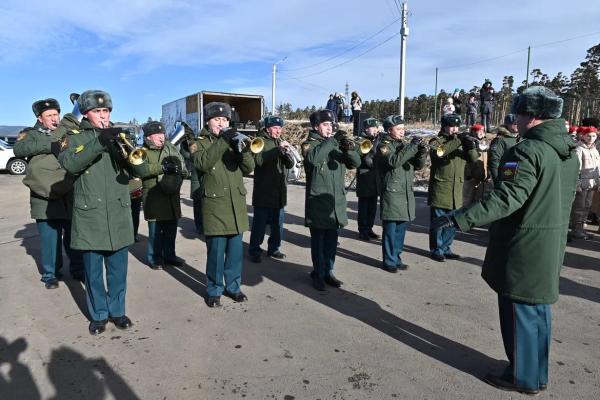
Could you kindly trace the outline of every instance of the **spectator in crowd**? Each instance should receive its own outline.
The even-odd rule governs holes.
[[[470,93],[468,97],[467,104],[467,115],[466,124],[467,126],[471,126],[475,123],[477,115],[477,111],[479,107],[479,103],[478,102],[475,94],[474,93]]]
[[[330,110],[333,114],[335,116],[337,116],[337,102],[333,94],[330,94],[329,98],[327,102],[326,109]]]
[[[351,96],[352,119],[354,125],[354,133],[356,136],[360,129],[359,124],[359,115],[362,109],[362,99],[356,91],[352,91]]]
[[[582,239],[586,240],[589,238],[584,229],[584,224],[590,210],[594,193],[598,189],[600,182],[600,155],[595,145],[598,132],[597,128],[593,127],[582,127],[576,150],[579,161],[579,178],[577,183],[575,199],[573,203],[570,218],[570,228],[569,239]]]
[[[453,105],[455,106],[455,110],[454,112],[459,115],[461,115],[462,109],[461,104],[462,106],[462,101],[460,97],[460,90],[459,88],[455,88],[453,93],[452,95]]]
[[[495,103],[495,91],[490,80],[486,79],[480,91],[481,120],[481,124],[484,125],[486,133],[490,133],[491,123],[491,119],[494,111]]]
[[[475,139],[477,145],[476,149],[479,155],[478,159],[472,163],[465,164],[465,173],[463,189],[463,206],[466,206],[482,199],[484,195],[490,188],[490,179],[488,173],[488,148],[483,125],[477,124],[470,127],[469,135]]]
[[[448,97],[446,100],[446,104],[443,106],[442,111],[442,115],[447,115],[456,113],[455,112],[455,106],[454,106],[452,97]]]

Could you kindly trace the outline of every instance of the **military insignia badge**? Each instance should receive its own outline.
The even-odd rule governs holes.
[[[383,155],[385,156],[386,155],[390,152],[390,147],[384,144],[385,145],[380,146],[379,148],[379,152]]]
[[[74,134],[79,134],[79,131],[74,129],[70,131]]]
[[[195,143],[191,143],[193,144],[189,145],[189,150],[191,154],[192,152],[192,154],[196,152],[197,152],[198,148],[198,145]]]
[[[83,151],[84,147],[84,145],[80,145],[76,147],[75,152],[75,153],[79,153],[79,152]]]
[[[27,133],[23,131],[19,133],[16,140],[19,141],[23,140],[27,137]]]
[[[516,162],[507,162],[503,164],[500,168],[500,176],[501,176],[503,180],[513,180],[517,173],[518,169],[518,162],[514,161]]]
[[[68,146],[68,139],[69,138],[65,137],[61,140],[60,145],[60,150],[61,152],[65,150]]]

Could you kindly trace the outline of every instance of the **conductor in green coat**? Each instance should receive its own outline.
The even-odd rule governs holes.
[[[122,129],[111,127],[110,118],[112,107],[112,99],[108,93],[100,90],[89,90],[82,93],[78,101],[80,111],[83,116],[79,129],[70,131],[66,138],[58,160],[67,171],[76,176],[74,187],[74,204],[72,220],[71,244],[73,248],[82,251],[83,257],[88,310],[92,320],[89,325],[89,332],[94,335],[104,332],[106,325],[110,319],[118,329],[128,329],[132,324],[125,312],[126,282],[128,262],[128,246],[132,244],[134,239],[128,184],[130,179],[129,166],[118,151],[115,144]],[[104,273],[106,269],[106,288],[104,282]]]
[[[180,190],[184,179],[188,174],[183,157],[176,147],[165,139],[165,127],[161,122],[152,121],[141,126],[144,133],[144,144],[142,148],[146,153],[146,161],[132,167],[134,174],[142,178],[144,215],[148,223],[148,231],[147,262],[152,269],[162,269],[163,265],[181,267],[184,263],[176,256],[175,245],[178,221],[181,217]]]
[[[502,338],[509,363],[502,375],[487,375],[484,380],[499,389],[534,394],[547,389],[549,353],[551,338],[551,304],[558,300],[560,270],[564,258],[571,205],[574,199],[579,169],[579,161],[575,151],[575,144],[565,130],[565,122],[561,117],[563,100],[545,87],[533,86],[517,96],[512,107],[522,140],[506,152],[502,159],[494,191],[481,201],[450,215],[440,217],[434,223],[439,226],[454,225],[463,231],[490,223],[489,234],[490,238],[482,269],[482,277],[497,294]]]
[[[205,127],[201,132],[197,141],[191,146],[193,167],[197,169],[198,176],[202,183],[202,210],[203,230],[206,238],[207,252],[206,274],[207,278],[207,293],[206,302],[209,307],[219,307],[221,294],[237,302],[247,301],[247,297],[241,290],[242,259],[243,255],[242,234],[249,229],[246,201],[247,192],[242,178],[254,169],[254,160],[248,146],[242,144],[248,138],[238,133],[235,129],[229,128],[229,122],[231,118],[231,109],[228,104],[219,102],[210,102],[204,108]]]
[[[312,127],[308,138],[302,145],[306,178],[305,225],[310,229],[311,241],[311,257],[314,270],[311,274],[313,285],[319,291],[325,291],[325,284],[335,287],[340,287],[343,283],[334,276],[333,271],[337,248],[338,230],[347,224],[347,207],[345,183],[345,174],[347,168],[353,169],[358,167],[361,163],[359,152],[355,149],[352,141],[340,131],[334,135],[333,128],[336,116],[329,110],[322,110],[311,114],[310,119]]]
[[[13,148],[15,156],[29,158],[29,163],[27,175],[23,182],[29,182],[30,196],[31,217],[35,219],[41,241],[41,263],[42,275],[41,280],[47,289],[53,289],[58,288],[58,280],[63,263],[62,251],[63,243],[69,259],[71,276],[75,279],[83,281],[83,267],[81,255],[78,251],[72,250],[70,242],[71,218],[73,199],[71,177],[65,175],[56,158],[52,151],[53,147],[58,148],[65,133],[64,126],[69,124],[69,119],[60,121],[60,106],[57,100],[50,98],[33,102],[32,109],[37,119],[35,126],[21,131]],[[60,179],[63,190],[59,193],[51,188],[56,186],[49,180],[55,178]],[[57,171],[56,176],[49,176],[44,173],[53,169]]]
[[[386,118],[387,133],[383,138],[377,150],[376,157],[377,169],[381,183],[381,215],[383,230],[382,248],[383,258],[383,269],[394,274],[399,270],[405,270],[409,267],[401,261],[401,257],[406,231],[410,222],[415,219],[415,199],[413,189],[415,170],[421,170],[425,165],[427,154],[427,148],[422,142],[422,138],[415,136],[409,143],[403,140],[405,134],[403,118],[397,114]]]

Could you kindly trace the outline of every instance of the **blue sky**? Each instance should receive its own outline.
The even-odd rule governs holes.
[[[71,110],[68,93],[101,88],[113,95],[113,120],[160,118],[162,104],[202,90],[229,91],[264,95],[266,104],[271,105],[271,65],[286,57],[279,67],[276,102],[290,102],[293,107],[324,106],[329,93],[344,90],[345,81],[365,99],[393,99],[398,96],[399,36],[391,37],[400,29],[399,13],[395,0],[291,1],[260,0],[238,1],[147,0],[105,1],[27,1],[3,0],[0,5],[0,125],[31,125],[34,120],[30,105],[38,98],[57,97],[65,112]],[[514,75],[517,83],[525,78],[527,45],[533,46],[531,66],[553,76],[560,71],[569,75],[584,58],[587,49],[600,42],[600,8],[592,1],[468,0],[440,1],[409,1],[409,35],[407,53],[406,94],[410,97],[434,91],[434,70],[439,67],[439,88],[449,90],[456,87],[469,89],[489,77],[498,88],[504,75]],[[540,47],[534,46],[585,35],[577,39]],[[485,62],[476,62],[512,53],[512,55]],[[355,48],[327,61],[351,47]]]

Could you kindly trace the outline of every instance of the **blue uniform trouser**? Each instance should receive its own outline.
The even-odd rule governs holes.
[[[130,205],[131,203],[131,210],[134,232],[134,239],[137,237],[140,220],[140,216],[142,200],[141,199],[132,199]]]
[[[191,200],[193,200],[193,214],[194,222],[197,233],[202,234],[203,232],[203,225],[202,214],[201,199],[196,199],[195,197]]]
[[[431,252],[435,254],[445,255],[451,253],[450,247],[455,236],[456,230],[454,227],[450,227],[442,229],[432,229],[431,227],[434,219],[443,215],[453,212],[452,210],[434,207],[430,207],[430,227],[429,234],[430,248]]]
[[[529,304],[516,302],[499,294],[498,299],[501,331],[505,350],[510,364],[505,370],[503,378],[521,388],[538,390],[540,385],[548,385],[548,365],[551,336],[551,306],[547,304]]]
[[[338,233],[338,229],[322,229],[310,228],[311,242],[311,255],[314,271],[316,275],[322,278],[331,275],[334,265],[337,247]]]
[[[243,254],[242,233],[237,235],[215,236],[206,236],[207,254],[206,272],[207,280],[207,292],[208,296],[221,296],[224,290],[232,294],[239,293],[241,289],[242,260]],[[223,283],[224,279],[225,285]]]
[[[254,212],[248,253],[252,256],[259,256],[263,250],[259,247],[263,242],[267,224],[270,226],[270,233],[268,243],[267,254],[269,255],[279,251],[283,235],[284,209],[260,207],[254,207]]]
[[[382,251],[383,249],[383,263],[386,268],[394,268],[398,267],[402,264],[401,257],[406,233],[409,223],[408,221],[392,221],[386,220],[382,222],[383,228]]]
[[[115,251],[82,251],[85,270],[85,281],[88,309],[91,319],[95,321],[105,320],[109,317],[119,317],[125,315],[126,282],[128,263],[128,246]],[[104,279],[104,270],[106,267],[106,277],[107,289],[105,288]]]
[[[370,196],[366,197],[358,197],[358,215],[357,220],[359,233],[367,234],[371,231],[374,225],[377,207],[377,196]]]
[[[148,235],[147,257],[148,263],[152,264],[156,263],[160,263],[166,260],[172,260],[176,258],[175,249],[175,242],[177,230],[177,220],[170,220],[166,221],[148,221],[149,237]]]
[[[45,220],[37,219],[36,223],[41,240],[41,253],[42,275],[41,282],[47,282],[57,278],[57,273],[63,266],[62,251],[63,241],[70,263],[70,272],[73,277],[79,277],[83,276],[83,264],[81,252],[71,249],[70,243],[71,241],[71,225],[70,220],[62,219],[53,219]]]

